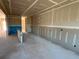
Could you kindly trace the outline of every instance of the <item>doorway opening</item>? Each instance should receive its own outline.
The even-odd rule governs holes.
[[[4,12],[0,9],[0,37],[6,37],[7,33],[7,22],[6,24],[7,20],[6,22],[6,16]]]

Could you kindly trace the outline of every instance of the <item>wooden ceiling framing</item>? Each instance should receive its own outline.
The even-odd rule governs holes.
[[[3,5],[4,3],[5,8],[3,8],[7,10],[5,11],[7,11],[9,15],[21,15],[19,16],[23,15],[27,15],[25,16],[30,15],[44,11],[45,11],[51,8],[56,8],[70,3],[75,1],[77,0],[1,0],[0,1],[2,1]],[[1,4],[2,3],[0,3],[0,4]]]

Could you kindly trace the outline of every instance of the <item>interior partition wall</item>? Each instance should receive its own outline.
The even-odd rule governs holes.
[[[33,15],[32,20],[32,33],[33,33],[46,39],[52,42],[60,45],[68,49],[70,49],[74,51],[79,52],[79,2],[75,2],[77,3],[71,3],[73,4],[63,6],[58,8],[49,10],[45,12],[39,14]]]

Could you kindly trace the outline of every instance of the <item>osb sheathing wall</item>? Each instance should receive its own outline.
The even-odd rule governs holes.
[[[35,22],[31,25],[47,25],[60,26],[79,26],[79,2],[72,4],[61,8],[53,9],[43,13],[36,15],[33,16],[33,22]]]
[[[7,19],[8,25],[21,25],[21,17],[19,16],[8,16]]]
[[[38,15],[33,16],[33,25],[51,25],[51,23],[50,23],[52,20],[52,11],[49,12],[44,14]]]
[[[79,52],[79,2],[75,3],[70,5],[55,9],[52,9],[43,13],[35,15],[32,17],[32,33],[33,33],[42,37],[45,38],[50,41],[58,44],[68,49],[70,49],[74,51]]]

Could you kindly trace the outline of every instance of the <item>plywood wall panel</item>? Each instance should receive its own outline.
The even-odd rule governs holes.
[[[50,23],[52,20],[52,12],[51,11],[37,16],[34,16],[33,18],[34,22],[33,20],[33,25],[51,25],[51,23]]]
[[[8,25],[21,25],[21,18],[17,16],[9,16],[6,18],[8,18],[7,22],[8,20]]]
[[[62,8],[60,8],[54,11],[54,17],[53,21],[54,19],[53,23],[54,21],[53,25],[62,26],[78,26],[79,25],[78,20],[79,22],[78,18],[79,20],[79,13],[78,15],[79,11],[79,3],[75,3],[77,4],[73,4]]]
[[[67,25],[69,18],[69,7],[65,7],[58,9],[54,11],[55,13],[54,12],[54,16],[53,23],[54,21],[53,25],[60,26],[62,26]]]
[[[49,25],[56,26],[72,26],[70,27],[74,26],[72,27],[77,26],[78,28],[79,24],[79,2],[78,2],[74,4],[73,4],[60,8],[56,9],[52,11],[53,10],[50,10],[46,12],[39,14],[33,16],[33,25],[46,25],[51,26]]]

